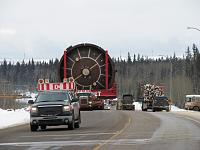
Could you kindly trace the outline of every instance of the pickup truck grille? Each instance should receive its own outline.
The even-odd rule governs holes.
[[[87,99],[80,99],[81,104],[87,104]]]
[[[51,106],[52,105],[48,106],[38,106],[38,114],[41,116],[52,116],[61,115],[62,113],[62,109],[63,109],[62,105],[55,105]]]

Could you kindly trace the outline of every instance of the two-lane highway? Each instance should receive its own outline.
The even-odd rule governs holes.
[[[119,150],[123,149],[132,150],[161,150],[200,150],[200,125],[199,123],[188,119],[183,116],[177,114],[164,112],[152,112],[130,111],[119,111],[115,110],[107,111],[87,111],[81,112],[82,118],[82,123],[80,129],[68,130],[66,126],[50,127],[44,131],[30,132],[29,125],[26,125],[0,130],[0,149],[4,150],[7,149],[23,149],[28,150],[43,149],[54,150],[63,149],[72,150],[76,149],[91,150],[108,149]]]

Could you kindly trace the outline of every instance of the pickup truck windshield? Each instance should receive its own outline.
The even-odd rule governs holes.
[[[47,102],[62,101],[69,101],[69,98],[67,93],[61,92],[48,92],[46,93],[39,93],[38,98],[37,96],[36,102]]]

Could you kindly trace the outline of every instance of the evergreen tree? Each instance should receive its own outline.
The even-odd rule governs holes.
[[[128,51],[128,56],[127,60],[128,64],[131,64],[132,62],[131,57],[129,52]]]

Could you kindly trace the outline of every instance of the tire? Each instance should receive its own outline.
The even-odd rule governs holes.
[[[32,132],[37,131],[38,127],[38,125],[30,125],[30,128]]]
[[[171,110],[167,109],[166,108],[166,112],[169,112]]]
[[[152,108],[152,111],[155,112],[157,110],[154,108]]]
[[[194,106],[196,107],[193,107],[194,112],[195,111],[199,111],[199,107],[198,106]]]
[[[79,118],[77,122],[76,121],[74,127],[76,128],[80,128],[81,118],[80,112],[79,114]]]
[[[147,109],[142,109],[142,111],[147,111]]]
[[[39,128],[41,128],[41,130],[46,130],[46,125],[43,125]]]
[[[79,128],[80,126],[79,121],[77,122],[75,122],[74,127],[75,128]]]
[[[144,108],[144,103],[142,103],[142,111],[147,111],[147,108]]]
[[[72,117],[72,123],[71,121],[68,125],[68,129],[70,130],[74,130],[75,126],[74,114]]]

